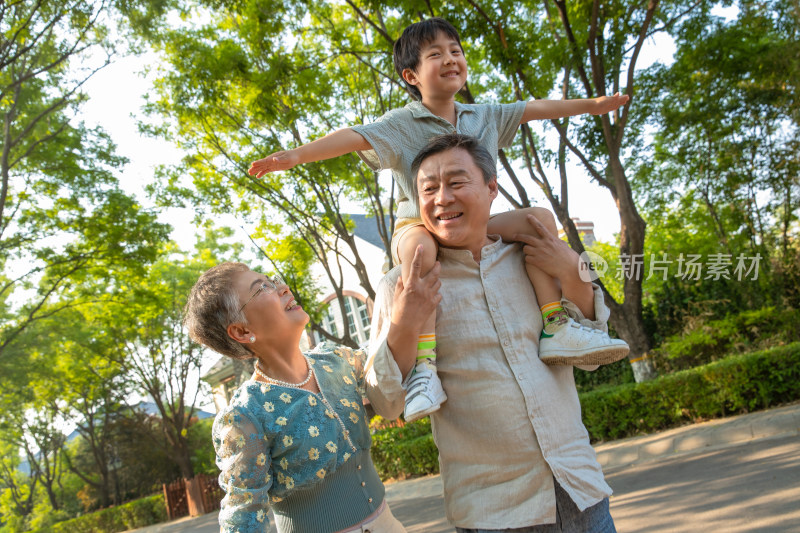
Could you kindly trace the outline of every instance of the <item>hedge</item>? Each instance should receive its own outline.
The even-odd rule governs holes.
[[[584,422],[592,441],[611,440],[666,429],[701,420],[748,412],[800,399],[800,342],[744,355],[734,355],[707,365],[666,375],[652,381],[596,390],[580,395]]]
[[[745,311],[725,318],[706,322],[699,321],[682,333],[669,337],[651,354],[657,362],[658,366],[671,372],[704,365],[723,358],[732,353],[750,352],[775,346],[800,341],[800,310],[790,308],[778,309],[771,307]]]
[[[592,442],[610,440],[672,428],[692,422],[762,409],[800,399],[800,341],[789,345],[743,355],[734,355],[707,365],[663,376],[652,381],[603,388],[580,394],[584,422]],[[438,453],[430,433],[430,422],[427,418],[399,428],[388,428],[374,432],[372,442],[372,458],[382,479],[398,478],[439,473]]]
[[[439,473],[438,452],[433,439],[429,417],[424,419],[406,424],[403,428],[393,427],[375,431],[372,436],[371,457],[382,480]]]
[[[104,509],[72,519],[56,523],[47,529],[48,532],[59,533],[73,533],[77,531],[88,533],[114,533],[143,527],[164,522],[168,520],[163,494],[157,494],[120,505]],[[44,533],[43,529],[34,533]]]

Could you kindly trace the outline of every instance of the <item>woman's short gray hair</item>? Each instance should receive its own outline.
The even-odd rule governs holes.
[[[224,262],[203,273],[191,289],[185,309],[184,324],[193,340],[224,355],[237,359],[253,358],[253,354],[247,347],[231,338],[227,332],[228,326],[236,322],[247,324],[246,316],[240,309],[240,301],[232,283],[236,275],[251,270],[244,263]]]

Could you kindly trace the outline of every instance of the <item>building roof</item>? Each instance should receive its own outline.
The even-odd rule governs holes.
[[[160,416],[160,413],[156,404],[152,402],[141,401],[132,407],[132,408],[151,416]],[[194,407],[193,415],[199,419],[204,419],[214,417],[215,414],[203,410],[198,407]]]
[[[348,214],[349,218],[354,222],[355,226],[353,234],[371,244],[385,251],[385,247],[378,230],[378,225],[375,217],[361,214]],[[388,214],[384,219],[387,230],[391,222]]]

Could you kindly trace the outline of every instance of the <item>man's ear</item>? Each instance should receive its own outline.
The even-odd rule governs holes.
[[[405,81],[410,85],[414,86],[418,85],[419,81],[416,73],[413,69],[407,68],[402,71],[402,76]]]
[[[496,176],[495,176],[486,184],[489,189],[489,194],[490,202],[494,201],[497,196],[499,191]]]
[[[245,326],[240,323],[233,323],[228,326],[226,331],[230,338],[237,342],[244,344],[250,344],[250,339],[251,333],[249,329]]]

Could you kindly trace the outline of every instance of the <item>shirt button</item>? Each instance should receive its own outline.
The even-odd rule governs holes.
[[[365,482],[362,481],[361,484],[362,488],[363,487],[365,486]]]
[[[361,464],[360,466],[359,464],[357,467],[358,470],[361,470],[362,468]]]
[[[502,343],[506,346],[510,345],[509,344],[509,341],[507,340]]]
[[[370,503],[372,503],[373,499],[374,498],[369,498],[368,501]]]

